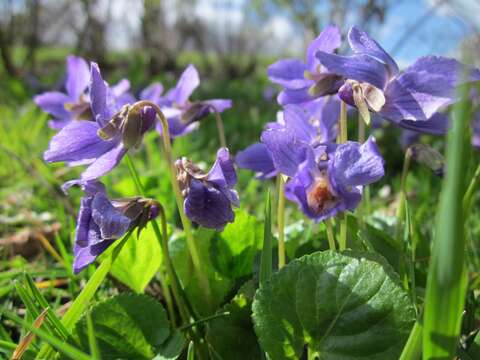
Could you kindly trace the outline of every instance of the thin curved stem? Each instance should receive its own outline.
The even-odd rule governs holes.
[[[286,264],[285,245],[285,182],[282,174],[278,174],[277,185],[278,190],[277,192],[278,196],[277,213],[278,235],[278,269],[281,269]]]
[[[341,101],[340,113],[339,122],[339,133],[337,139],[338,143],[343,143],[347,142],[348,138],[347,121],[347,110],[346,103]],[[339,250],[341,251],[346,249],[347,239],[347,218],[345,213],[340,216],[340,229],[339,246]]]
[[[199,252],[196,246],[193,235],[191,224],[185,213],[183,206],[184,199],[181,193],[177,179],[177,171],[174,163],[170,137],[169,133],[168,122],[160,108],[152,102],[147,100],[143,100],[133,104],[140,107],[147,106],[151,107],[156,111],[162,127],[162,135],[164,155],[169,169],[170,178],[177,205],[183,227],[184,232],[187,240],[187,244],[196,273],[199,278],[200,284],[203,289],[208,304],[210,304],[210,300],[211,296],[209,283],[205,272],[201,262]]]
[[[368,184],[362,188],[363,190],[362,199],[357,209],[357,218],[359,222],[361,228],[365,228],[365,213],[367,205],[369,201],[370,192],[368,190]],[[358,119],[358,140],[361,145],[365,142],[366,134],[366,126],[365,122],[359,114]]]
[[[412,152],[411,148],[408,148],[405,153],[404,161],[401,178],[399,201],[396,214],[395,239],[397,243],[401,245],[402,250],[399,254],[399,270],[400,276],[405,287],[408,288],[408,281],[405,274],[406,270],[405,255],[404,257],[405,249],[405,245],[402,238],[404,224],[406,200],[406,182],[408,174],[410,168]]]
[[[226,148],[227,146],[223,121],[219,112],[214,108],[213,109],[215,116],[217,130],[221,147],[222,147]]]
[[[463,198],[463,204],[464,214],[468,214],[469,211],[472,203],[472,200],[474,192],[480,181],[480,164],[479,164],[476,169],[474,174],[470,182]]]
[[[326,219],[324,222],[327,232],[327,237],[329,245],[330,250],[336,250],[335,239],[333,229],[332,220],[330,219]]]
[[[126,159],[127,165],[136,188],[140,195],[144,197],[146,196],[146,194],[134,164],[129,154],[127,154]],[[160,277],[161,286],[164,293],[165,299],[172,323],[176,322],[175,321],[175,315],[173,311],[173,306],[172,299],[169,288],[162,274]],[[179,301],[179,297],[174,293],[183,320],[188,322],[189,318],[188,314],[182,312],[182,305]],[[161,216],[165,217],[163,208],[161,204],[157,204],[160,210],[159,212]],[[162,237],[156,233],[157,240],[158,240],[163,250],[162,243]],[[167,247],[167,252],[163,251],[163,254],[164,259],[169,258],[168,249]],[[174,281],[171,273],[167,271],[169,276],[173,284]],[[152,223],[155,223],[155,220],[152,220]],[[151,226],[155,228],[155,224]],[[173,285],[172,288],[173,291]]]

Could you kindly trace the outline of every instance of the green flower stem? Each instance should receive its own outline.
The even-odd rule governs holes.
[[[406,260],[404,254],[405,253],[404,248],[405,244],[403,242],[402,237],[404,225],[405,212],[406,192],[406,181],[408,174],[411,162],[412,151],[409,147],[405,153],[404,161],[401,179],[399,200],[396,215],[395,238],[396,243],[401,245],[402,250],[399,254],[399,273],[401,279],[404,284],[405,288],[408,288],[408,281],[406,278]]]
[[[183,326],[179,328],[180,331],[184,331],[189,329],[200,324],[208,322],[212,320],[230,315],[230,312],[226,311],[224,312],[215,314],[198,320],[194,322]]]
[[[367,205],[369,202],[370,191],[368,191],[368,186],[364,186],[363,190],[362,199],[357,209],[357,217],[360,227],[363,228],[365,227],[365,216]],[[366,134],[366,126],[365,122],[360,114],[358,117],[358,140],[361,145],[365,142]]]
[[[142,197],[146,197],[146,194],[134,164],[129,154],[126,154],[126,159],[127,165],[136,188]],[[173,306],[172,299],[168,286],[163,277],[164,276],[160,276],[161,286],[165,294],[165,299],[169,313],[172,323],[175,323],[175,314],[173,310]],[[162,247],[162,237],[155,232],[157,239]],[[189,317],[181,312],[182,318],[185,321],[189,322]],[[164,259],[169,257],[168,250],[167,246],[167,252],[163,251],[163,255]],[[159,204],[159,208],[161,208],[160,214],[164,216],[164,211],[162,205]],[[168,274],[173,284],[173,279],[172,275],[169,271]],[[153,219],[152,221],[152,225],[155,230],[155,225],[153,223],[157,221]],[[179,297],[174,295],[178,304]],[[181,308],[181,305],[178,306]]]
[[[157,105],[149,101],[144,100],[136,103],[135,106],[150,106],[155,110],[160,120],[162,128],[162,135],[164,155],[169,169],[170,178],[177,205],[184,231],[187,241],[187,245],[190,253],[195,271],[199,278],[200,283],[208,304],[210,304],[211,295],[210,288],[206,272],[201,262],[198,250],[194,240],[191,224],[184,211],[183,205],[184,201],[183,197],[181,193],[177,179],[177,171],[174,163],[170,137],[169,135],[168,122],[163,113]]]
[[[331,219],[326,219],[324,222],[326,227],[328,243],[329,243],[329,249],[332,250],[336,250],[335,240],[334,235],[332,221]]]
[[[347,121],[347,109],[346,104],[342,100],[341,104],[339,121],[339,132],[337,138],[337,142],[340,143],[344,143],[346,142],[348,138]]]
[[[285,185],[285,181],[280,173],[277,178],[277,192],[278,196],[277,213],[278,235],[278,269],[281,269],[286,264],[285,245]]]
[[[165,277],[165,275],[161,269],[158,273],[162,290],[167,306],[167,310],[169,314],[170,322],[172,326],[172,328],[175,328],[177,323],[177,319],[174,307],[173,306],[173,300],[172,295],[169,288],[167,284],[167,280]]]
[[[472,200],[474,192],[477,187],[479,182],[480,182],[480,164],[479,164],[476,169],[474,174],[470,182],[463,198],[463,206],[464,214],[467,215],[470,210],[472,204]]]
[[[227,146],[224,127],[222,119],[220,114],[216,109],[212,107],[215,115],[216,125],[220,143],[221,147],[222,147],[226,148]]]
[[[347,142],[348,137],[347,122],[347,109],[346,104],[342,100],[341,104],[339,122],[339,131],[337,139],[337,142],[341,144]],[[339,250],[342,251],[346,249],[347,237],[347,218],[345,212],[340,218],[340,229],[339,246]]]

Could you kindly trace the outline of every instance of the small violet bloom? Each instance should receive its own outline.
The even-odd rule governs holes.
[[[168,91],[164,96],[159,98],[156,102],[160,107],[168,121],[170,136],[173,138],[185,135],[198,127],[201,119],[213,112],[220,113],[232,107],[232,101],[225,99],[216,99],[192,102],[188,100],[190,96],[200,83],[199,75],[196,69],[193,65],[189,65],[182,74],[176,86]],[[161,124],[157,123],[157,129],[161,134]]]
[[[53,116],[53,120],[49,121],[49,126],[53,129],[61,129],[73,120],[93,120],[90,105],[90,97],[87,90],[90,83],[90,72],[87,62],[82,58],[71,55],[66,58],[66,80],[65,87],[66,93],[56,91],[46,92],[34,97],[35,103],[46,112]],[[119,100],[123,99],[126,101],[132,97],[128,93],[130,86],[129,80],[124,79],[111,88],[113,95]]]
[[[44,159],[48,162],[67,162],[71,166],[89,164],[81,176],[81,180],[86,181],[97,179],[110,171],[119,163],[130,147],[138,147],[144,133],[153,127],[156,115],[154,110],[150,107],[140,108],[128,105],[121,106],[112,90],[102,78],[97,64],[92,63],[91,68],[90,98],[93,121],[81,120],[71,122],[59,131],[50,141],[49,148],[44,154]]]
[[[77,218],[77,223],[75,233],[74,256],[73,270],[76,275],[78,273],[90,264],[113,243],[135,227],[140,231],[146,224],[150,220],[157,216],[158,212],[158,206],[155,201],[138,197],[114,200],[110,200],[106,195],[104,185],[99,182],[80,182],[84,195],[81,199],[80,209]],[[74,181],[69,184],[66,187],[79,183],[78,181]]]
[[[480,112],[476,112],[473,117],[471,127],[472,125],[472,144],[476,149],[480,149]]]
[[[292,104],[286,105],[275,123],[268,123],[261,136],[261,142],[253,144],[237,154],[236,162],[239,167],[249,169],[256,172],[258,178],[263,179],[271,178],[279,173],[292,177],[295,173],[299,164],[304,160],[306,148],[334,142],[337,134],[337,124],[340,108],[340,102],[336,98],[325,97],[306,103],[302,106]]]
[[[401,73],[395,61],[385,51],[380,45],[367,34],[356,27],[352,27],[348,34],[348,40],[353,52],[353,56],[343,56],[320,50],[316,52],[316,56],[320,63],[330,72],[343,77],[346,81],[339,90],[339,97],[349,105],[356,106],[364,119],[369,119],[369,112],[377,113],[382,117],[402,127],[414,130],[436,134],[444,133],[448,129],[446,117],[435,113],[441,108],[455,102],[455,88],[461,84],[480,80],[480,70],[468,68],[456,60],[437,56],[428,56],[420,58],[411,66]]]
[[[222,231],[226,224],[234,221],[234,213],[231,205],[239,207],[239,200],[237,192],[233,189],[237,181],[236,172],[229,154],[229,151],[225,148],[220,148],[217,153],[217,158],[214,164],[208,173],[204,173],[200,168],[185,158],[176,161],[177,171],[177,176],[184,199],[184,209],[187,216],[190,220],[198,224],[207,228],[212,228]]]
[[[307,149],[305,160],[298,166],[298,170],[290,181],[286,184],[285,195],[289,200],[297,202],[304,213],[309,217],[317,221],[325,220],[347,210],[353,211],[360,202],[362,193],[363,187],[380,179],[384,174],[384,161],[378,151],[374,138],[370,137],[363,145],[357,142],[349,142],[338,145],[322,146]]]
[[[49,123],[49,126],[54,129],[61,129],[72,120],[87,120],[91,119],[89,99],[86,91],[90,80],[90,74],[88,66],[85,59],[71,55],[66,58],[66,80],[65,87],[66,93],[56,91],[46,92],[34,97],[35,103],[46,112],[54,117]]]
[[[269,66],[268,71],[268,76],[271,81],[282,86],[284,90],[279,93],[277,100],[282,105],[296,103],[303,103],[324,95],[335,94],[343,83],[342,77],[335,73],[326,70],[315,56],[316,52],[321,51],[328,53],[333,53],[341,44],[341,33],[338,27],[330,25],[326,27],[318,37],[309,45],[306,55],[306,63],[298,59],[287,59],[281,60]]]

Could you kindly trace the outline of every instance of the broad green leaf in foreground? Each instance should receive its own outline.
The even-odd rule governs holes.
[[[125,245],[113,264],[110,273],[116,278],[129,287],[134,291],[138,293],[142,293],[160,267],[162,259],[162,255],[160,246],[150,223],[145,227],[138,238],[134,233],[131,239]]]
[[[213,347],[213,351],[223,359],[236,360],[242,360],[246,359],[253,360],[262,358],[262,352],[260,348],[256,337],[253,331],[253,324],[251,318],[251,306],[255,290],[253,281],[249,281],[240,289],[238,293],[231,302],[222,308],[219,312],[229,312],[228,316],[218,318],[208,323],[207,340],[209,344]]]
[[[146,295],[122,294],[95,305],[91,310],[91,317],[99,351],[103,360],[114,359],[151,359],[155,356],[155,348],[160,348],[170,335],[170,326],[165,312],[162,305],[154,299]],[[88,351],[89,347],[87,324],[87,320],[85,316],[80,319],[75,328],[74,336],[84,351]]]
[[[414,309],[406,292],[402,289],[397,276],[383,258],[369,253],[324,251],[305,256],[292,262],[271,277],[269,281],[257,291],[253,305],[253,318],[256,332],[263,350],[267,352],[272,360],[281,359],[300,359],[306,344],[310,350],[310,354],[316,354],[320,359],[337,360],[357,359],[382,360],[398,359],[415,319]]]

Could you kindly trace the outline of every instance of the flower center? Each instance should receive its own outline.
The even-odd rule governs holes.
[[[332,193],[330,190],[329,181],[324,171],[315,181],[311,186],[307,193],[307,203],[310,209],[317,214],[318,214],[334,206],[336,201],[336,197]]]

